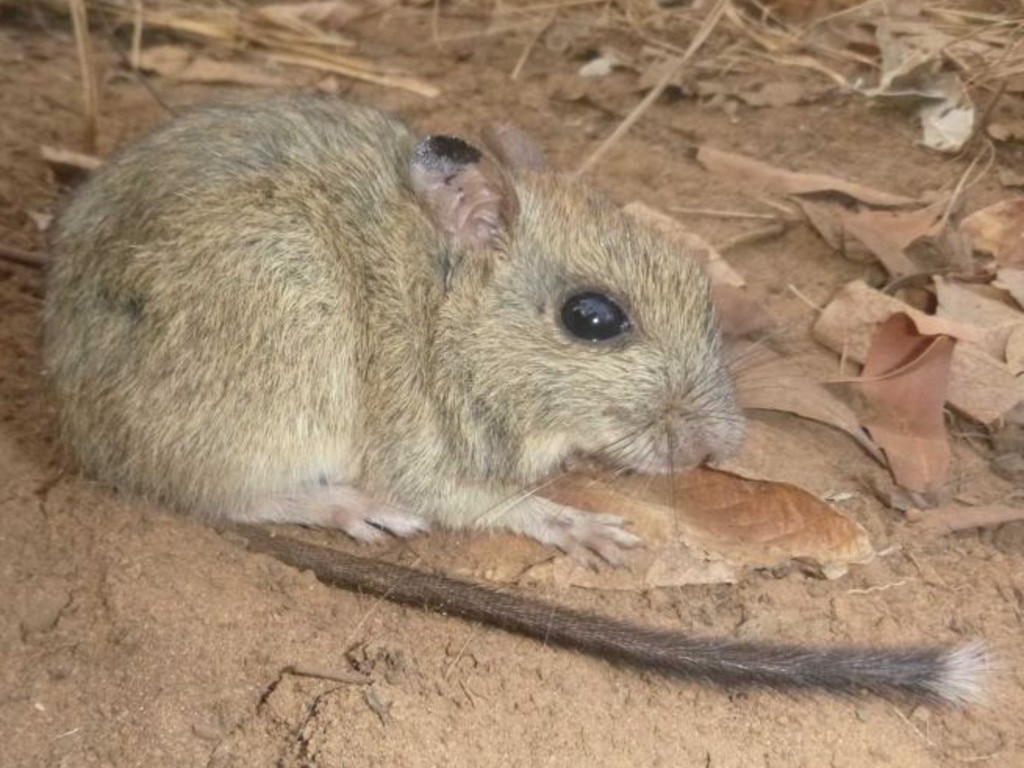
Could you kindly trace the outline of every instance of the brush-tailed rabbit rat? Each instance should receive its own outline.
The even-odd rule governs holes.
[[[447,527],[508,529],[572,551],[613,558],[636,541],[618,519],[569,509],[529,492],[576,455],[593,457],[626,469],[660,473],[734,450],[744,429],[723,359],[706,277],[674,244],[581,186],[541,170],[538,152],[513,134],[496,137],[497,162],[461,140],[441,136],[418,141],[402,124],[372,110],[321,99],[290,96],[256,104],[207,108],[178,119],[115,156],[79,190],[56,221],[45,315],[45,359],[58,395],[61,429],[87,472],[98,479],[216,521],[283,521],[341,528],[358,539],[416,532],[433,521]],[[249,544],[333,582],[421,606],[427,605],[628,663],[724,683],[874,690],[959,701],[972,694],[980,650],[812,649],[703,640],[633,626],[427,574],[329,552],[241,526]]]
[[[403,536],[435,522],[450,528],[502,528],[569,550],[588,548],[607,558],[636,541],[615,517],[582,513],[527,492],[573,456],[596,456],[622,468],[659,472],[733,450],[744,431],[722,355],[707,279],[676,245],[578,184],[539,170],[536,154],[514,136],[497,150],[508,161],[501,165],[461,140],[437,136],[418,142],[402,124],[373,110],[313,97],[291,97],[255,104],[207,108],[174,121],[111,159],[73,198],[56,223],[46,311],[46,362],[57,389],[63,431],[89,475],[211,519],[290,522],[337,527],[362,540],[386,530]]]

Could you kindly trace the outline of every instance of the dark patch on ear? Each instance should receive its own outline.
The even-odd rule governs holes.
[[[410,182],[417,199],[454,250],[473,249],[495,250],[501,248],[518,211],[518,201],[507,177],[496,163],[477,148],[458,138],[435,134],[423,140],[415,149],[410,159]],[[446,274],[458,265],[443,268]]]
[[[434,135],[426,138],[417,146],[412,159],[414,164],[419,163],[425,168],[433,171],[444,170],[457,171],[463,166],[480,162],[483,156],[482,152],[463,140],[456,137],[444,135]]]

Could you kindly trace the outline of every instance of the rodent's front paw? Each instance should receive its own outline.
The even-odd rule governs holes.
[[[554,542],[557,546],[583,562],[592,565],[600,565],[594,560],[595,554],[603,562],[620,567],[625,561],[625,550],[641,545],[642,541],[639,537],[623,529],[624,519],[615,515],[593,513],[567,508],[572,513],[569,519],[558,518],[553,523],[554,527],[563,529],[562,543]]]
[[[509,527],[547,544],[555,546],[583,562],[592,565],[597,565],[602,562],[617,566],[623,564],[626,550],[641,545],[642,540],[624,529],[625,519],[615,515],[593,513],[562,505],[537,497],[531,497],[525,509],[516,509],[512,511]]]

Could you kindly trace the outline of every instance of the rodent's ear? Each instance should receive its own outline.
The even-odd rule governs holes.
[[[508,180],[498,167],[478,149],[455,137],[436,135],[423,139],[412,155],[410,172],[413,190],[435,222],[457,247],[478,247],[491,248],[501,245],[518,211],[518,202]]]
[[[528,170],[538,172],[547,172],[551,170],[546,155],[538,144],[517,126],[510,123],[486,126],[483,132],[483,140],[488,149],[506,166],[515,170]]]

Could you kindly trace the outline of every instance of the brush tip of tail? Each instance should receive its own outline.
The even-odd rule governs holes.
[[[950,650],[940,658],[940,668],[934,680],[928,682],[927,689],[942,701],[960,707],[981,702],[984,698],[984,680],[990,668],[990,656],[983,641],[975,641]]]

